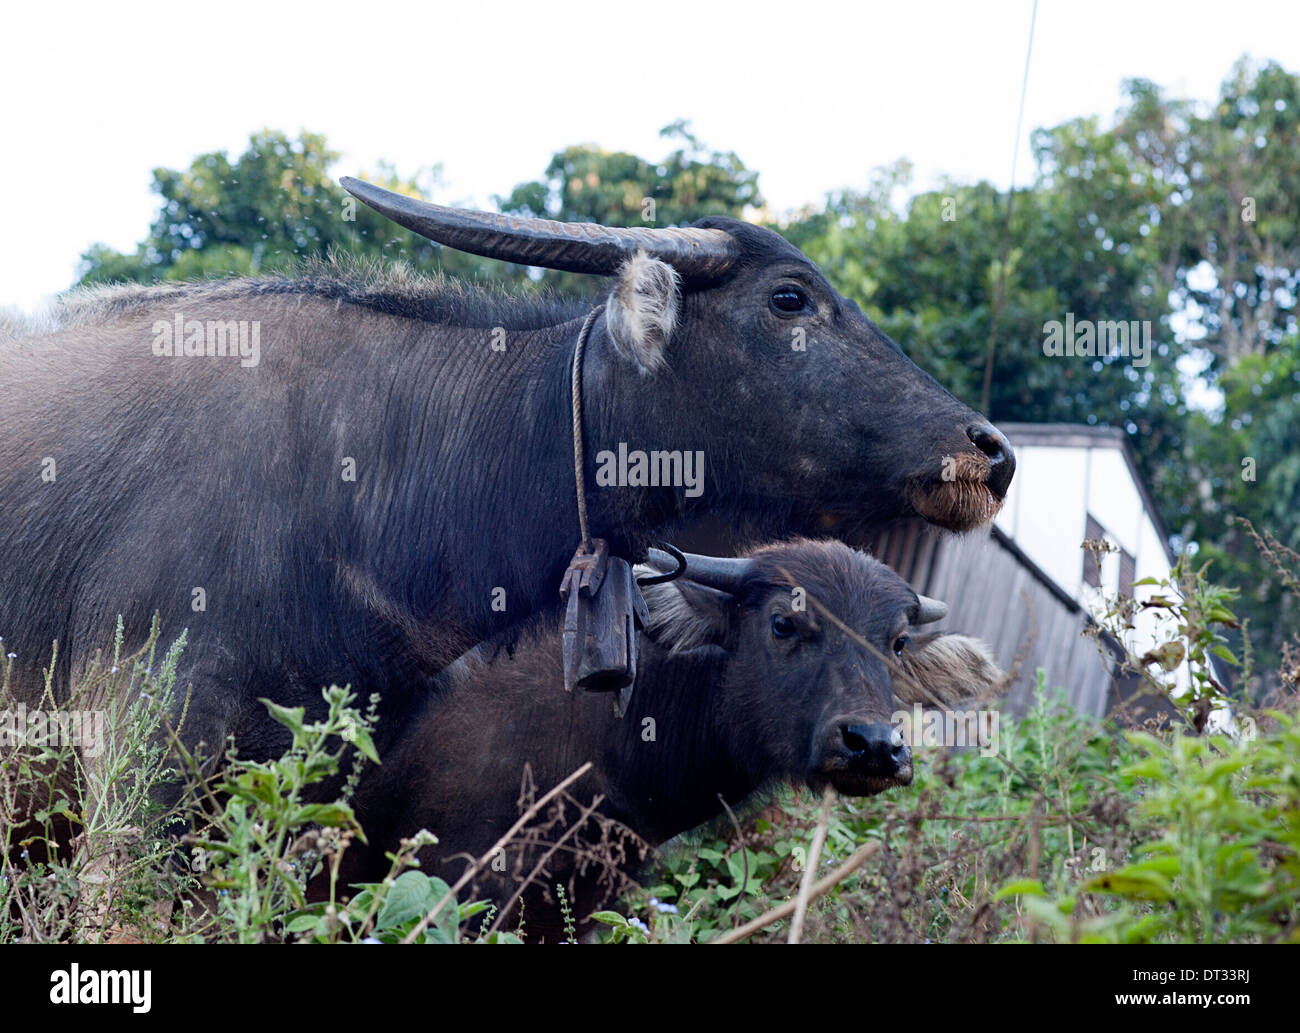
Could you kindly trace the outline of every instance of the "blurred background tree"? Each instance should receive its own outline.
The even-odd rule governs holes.
[[[253,135],[245,152],[233,161],[224,151],[200,155],[184,170],[154,169],[153,188],[161,197],[161,209],[143,242],[129,256],[97,244],[83,254],[82,284],[119,280],[142,282],[281,272],[293,267],[302,257],[340,251],[361,258],[403,261],[418,269],[504,283],[525,281],[526,269],[447,249],[396,226],[344,192],[332,170],[340,155],[330,150],[323,135],[304,132],[294,141],[281,132],[266,130]],[[441,185],[440,165],[403,180],[388,163],[381,162],[362,178],[407,195],[427,197]]]
[[[762,205],[757,183],[759,173],[748,169],[734,152],[709,151],[682,119],[662,128],[660,137],[678,144],[677,148],[658,162],[623,152],[609,152],[587,145],[568,147],[554,156],[539,180],[518,185],[507,198],[496,198],[502,211],[520,215],[574,221],[596,221],[616,226],[681,225],[713,214],[741,218],[747,209]]]
[[[709,151],[690,131],[688,123],[680,119],[661,130],[660,137],[677,143],[676,149],[657,162],[624,152],[607,152],[591,145],[574,145],[555,154],[540,179],[518,185],[508,196],[495,198],[501,211],[516,215],[619,226],[657,227],[682,225],[712,214],[740,218],[763,203],[757,186],[758,172],[748,169],[734,152]],[[589,293],[593,287],[590,277],[548,270],[543,273],[544,281],[567,293]]]

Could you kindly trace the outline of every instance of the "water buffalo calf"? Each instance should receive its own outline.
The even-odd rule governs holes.
[[[652,620],[642,640],[643,657],[626,714],[616,717],[607,695],[562,692],[562,615],[538,615],[508,651],[479,648],[443,672],[444,684],[381,766],[362,782],[355,802],[372,851],[351,858],[350,879],[378,879],[388,868],[382,854],[423,827],[441,840],[421,855],[425,870],[453,881],[463,869],[453,856],[487,852],[519,817],[525,765],[539,796],[589,760],[594,769],[574,786],[575,798],[604,797],[597,811],[653,846],[723,814],[722,798],[733,806],[780,782],[834,787],[844,795],[865,796],[912,781],[912,753],[890,720],[898,704],[949,704],[986,695],[1002,676],[980,642],[954,634],[911,638],[915,625],[942,617],[942,605],[919,597],[887,566],[842,544],[805,542],[763,548],[742,559],[693,558],[686,578],[646,589]],[[609,900],[623,875],[638,868],[641,854],[611,835],[608,822],[590,819],[580,831],[588,846],[567,839],[546,863],[546,875],[524,895],[529,937],[552,940],[561,932],[560,911],[544,893],[563,881],[580,920]],[[503,905],[577,813],[571,805],[564,820],[539,839],[515,841],[474,889]],[[581,863],[592,851],[613,857],[608,865]]]

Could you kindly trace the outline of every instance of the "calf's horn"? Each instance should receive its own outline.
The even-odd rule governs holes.
[[[948,615],[948,605],[942,601],[922,595],[918,595],[919,604],[918,615],[914,623],[919,624],[931,623],[942,619]]]
[[[684,553],[687,565],[683,577],[688,580],[732,594],[749,569],[752,561],[746,558],[726,558]],[[658,549],[649,549],[649,559],[653,565],[661,569],[673,569],[676,565],[675,558]]]
[[[752,561],[747,558],[723,558],[684,553],[687,564],[684,578],[732,594],[750,568]],[[913,623],[917,625],[936,622],[947,616],[949,609],[944,601],[918,594],[919,604],[917,618]],[[651,548],[648,555],[650,563],[661,570],[672,570],[677,564],[676,559],[665,552]]]
[[[572,223],[450,208],[402,195],[351,177],[342,177],[341,185],[365,204],[392,221],[428,239],[455,249],[504,261],[559,270],[612,276],[628,257],[640,250],[671,265],[683,276],[706,280],[718,278],[736,261],[739,251],[736,241],[724,230],[699,228],[619,228],[590,223]]]

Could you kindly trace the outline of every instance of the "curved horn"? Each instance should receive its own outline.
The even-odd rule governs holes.
[[[923,624],[935,622],[947,616],[949,608],[945,602],[918,594],[919,606],[918,615],[913,624]]]
[[[674,569],[678,564],[677,558],[663,550],[653,547],[648,549],[647,562],[658,570],[667,570]]]
[[[589,223],[571,223],[450,208],[411,198],[350,177],[342,177],[341,184],[350,193],[388,219],[428,239],[456,249],[504,261],[573,272],[611,276],[638,249],[673,266],[685,277],[716,279],[734,263],[739,253],[735,240],[723,230],[696,228],[615,228]]]
[[[732,594],[750,568],[752,561],[746,558],[723,558],[684,553],[687,564],[684,579]],[[676,560],[668,554],[656,549],[649,549],[649,558],[652,564],[662,569],[672,569],[676,564]]]

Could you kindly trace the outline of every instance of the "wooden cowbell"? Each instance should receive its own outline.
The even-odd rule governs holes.
[[[631,686],[637,670],[638,632],[648,624],[648,610],[635,579],[631,563],[610,554],[604,539],[591,539],[590,548],[580,545],[566,572],[559,591],[566,604],[563,638],[564,685],[569,692],[577,685],[589,691],[613,692]]]

